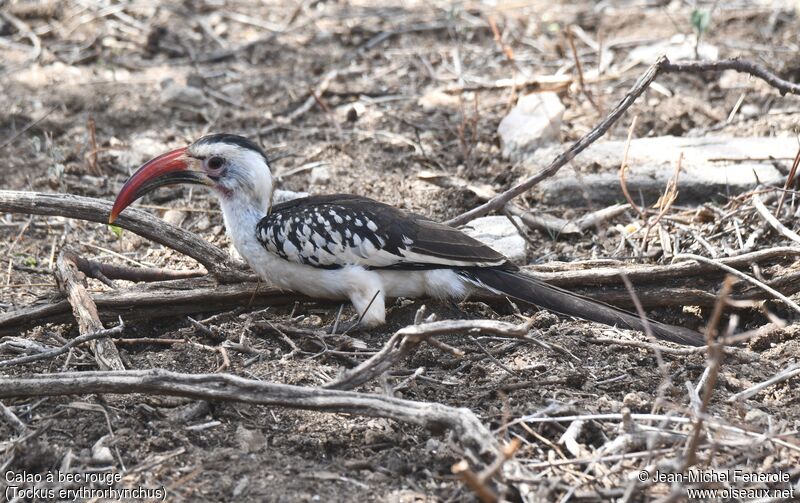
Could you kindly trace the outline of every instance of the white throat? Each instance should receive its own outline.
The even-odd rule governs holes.
[[[256,238],[256,228],[259,221],[267,215],[267,209],[261,209],[248,200],[234,196],[232,197],[220,197],[220,203],[226,230],[236,250],[241,256],[253,269],[258,270],[258,266],[265,251]]]

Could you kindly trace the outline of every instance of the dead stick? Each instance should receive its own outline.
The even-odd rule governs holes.
[[[207,272],[200,270],[175,270],[163,268],[137,267],[102,263],[76,255],[74,258],[79,270],[89,277],[100,280],[107,284],[107,280],[119,279],[136,282],[152,282],[194,278],[204,276]]]
[[[776,298],[781,300],[787,305],[800,314],[800,306],[789,298],[773,288],[749,275],[735,269],[734,268],[711,259],[693,254],[677,254],[673,260],[690,259],[700,262],[704,262],[713,265],[762,289]]]
[[[784,80],[757,64],[747,61],[736,59],[713,61],[670,62],[666,56],[662,56],[645,71],[625,96],[598,125],[572,145],[569,149],[559,155],[544,169],[487,202],[444,223],[453,226],[462,225],[471,220],[501,208],[508,202],[529,190],[543,180],[556,174],[559,170],[587,147],[605,134],[649,86],[660,73],[700,73],[712,71],[719,72],[726,70],[733,70],[758,77],[777,89],[783,95],[787,93],[800,94],[800,85]]]
[[[728,402],[733,402],[749,398],[770,386],[777,384],[792,378],[800,374],[800,366],[794,364],[767,380],[757,384],[741,392],[734,394],[727,399]]]
[[[661,283],[665,281],[714,273],[721,276],[720,265],[736,268],[748,268],[754,263],[759,263],[781,259],[785,257],[800,257],[800,248],[794,247],[776,247],[731,257],[722,258],[711,263],[686,261],[664,265],[638,265],[615,267],[600,267],[589,269],[546,272],[540,272],[533,268],[524,268],[527,272],[542,280],[557,286],[564,287],[587,285],[604,285],[621,284],[620,273],[624,273],[639,288],[640,284]],[[574,267],[574,264],[565,264],[566,267]]]
[[[93,334],[104,330],[97,311],[97,307],[83,284],[85,277],[78,269],[75,260],[76,253],[66,246],[59,254],[56,264],[56,277],[61,289],[65,293],[70,304],[81,335]],[[96,361],[101,370],[124,370],[124,366],[120,358],[118,350],[111,339],[107,336],[90,340]]]

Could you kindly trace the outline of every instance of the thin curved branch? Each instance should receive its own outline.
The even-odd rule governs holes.
[[[86,288],[84,275],[79,271],[74,259],[76,255],[69,247],[65,247],[59,254],[56,263],[55,275],[61,288],[70,304],[81,335],[93,334],[104,330],[96,305]],[[98,367],[103,370],[124,370],[124,365],[120,357],[118,350],[109,336],[90,340]]]
[[[777,89],[782,96],[789,94],[800,95],[800,84],[794,83],[781,78],[776,75],[761,65],[750,61],[737,58],[713,61],[681,61],[671,62],[667,59],[661,66],[661,71],[668,73],[695,73],[718,72],[729,70],[733,70],[742,73],[747,73],[764,81],[771,86]]]

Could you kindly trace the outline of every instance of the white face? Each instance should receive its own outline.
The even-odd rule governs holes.
[[[273,182],[270,169],[265,159],[260,153],[242,146],[223,142],[204,142],[202,140],[190,145],[185,154],[199,165],[196,169],[205,173],[215,184],[213,188],[220,198],[228,200],[238,200],[244,203],[254,205],[266,213],[270,204],[273,190]]]

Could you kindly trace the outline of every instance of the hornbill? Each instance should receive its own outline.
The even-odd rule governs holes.
[[[502,254],[456,229],[362,196],[339,194],[304,197],[277,204],[272,201],[274,184],[267,156],[255,142],[241,136],[230,134],[210,134],[185,147],[158,156],[141,166],[124,185],[114,203],[109,222],[134,201],[158,187],[175,184],[200,184],[211,188],[218,197],[227,231],[236,249],[259,276],[278,287],[302,293],[314,298],[349,299],[360,316],[359,323],[365,328],[385,323],[385,297],[410,297],[462,298],[472,291],[485,290],[560,313],[606,324],[637,330],[644,330],[643,321],[636,315],[547,284],[522,272]],[[689,329],[648,321],[653,334],[662,339],[689,345],[701,345],[705,342],[700,334]]]

